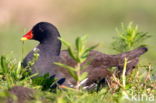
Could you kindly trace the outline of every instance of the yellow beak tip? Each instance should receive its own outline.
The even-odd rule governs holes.
[[[27,38],[23,37],[19,40],[23,41],[28,40]]]

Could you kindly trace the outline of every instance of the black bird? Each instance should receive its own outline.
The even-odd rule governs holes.
[[[37,72],[41,75],[48,73],[51,75],[55,75],[56,78],[59,79],[65,78],[65,82],[62,84],[68,86],[75,85],[76,82],[73,79],[69,74],[67,70],[61,67],[55,65],[54,62],[59,62],[72,66],[76,65],[75,61],[71,58],[66,50],[61,51],[61,41],[57,38],[61,36],[60,35],[56,27],[50,23],[46,22],[41,22],[37,24],[28,32],[28,33],[23,36],[21,40],[26,40],[30,39],[34,40],[39,41],[39,45],[32,50],[24,59],[22,63],[23,67],[27,67],[30,61],[32,60],[34,52],[37,50],[39,54],[39,57],[35,64],[31,66],[32,72],[32,73],[36,73]],[[118,68],[120,73],[121,73],[123,68],[124,62],[124,58],[128,59],[127,71],[126,72],[127,74],[137,65],[139,57],[147,51],[147,47],[141,47],[134,50],[120,54],[116,55],[109,55],[96,51],[91,51],[87,59],[84,64],[88,62],[89,62],[88,66],[82,71],[80,72],[88,72],[88,76],[86,82],[85,81],[85,86],[92,85],[90,84],[95,83],[98,81],[111,76],[111,72],[107,69],[112,67],[116,67]]]

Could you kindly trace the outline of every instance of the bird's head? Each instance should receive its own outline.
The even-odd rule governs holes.
[[[22,41],[29,40],[36,40],[40,42],[45,41],[43,40],[48,40],[50,38],[59,37],[60,36],[56,27],[53,25],[47,22],[41,22],[39,23],[38,23],[27,33],[21,38]]]

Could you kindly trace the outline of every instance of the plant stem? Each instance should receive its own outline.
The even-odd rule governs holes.
[[[128,59],[126,57],[124,60],[124,66],[122,76],[122,82],[124,89],[126,85],[126,78],[125,73],[126,75],[126,69],[128,61]]]
[[[76,88],[78,91],[79,89],[80,80],[79,82],[80,73],[80,69],[81,69],[80,63],[77,63],[76,67],[78,80],[77,79]]]
[[[23,60],[24,48],[24,41],[22,41],[22,51],[20,52],[22,52],[21,56],[21,60]]]

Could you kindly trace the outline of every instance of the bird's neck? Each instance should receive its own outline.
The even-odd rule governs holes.
[[[49,57],[54,56],[59,56],[61,47],[61,41],[57,39],[49,40],[51,39],[48,40],[47,38],[47,40],[40,43],[37,47],[37,49],[39,49],[40,54],[42,54],[46,56],[51,56]]]

